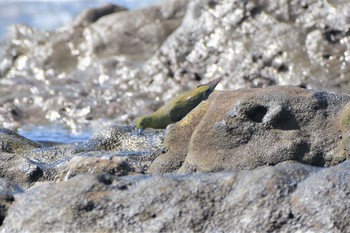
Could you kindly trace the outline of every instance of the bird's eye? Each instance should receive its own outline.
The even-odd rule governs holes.
[[[144,122],[142,122],[141,125],[144,126]]]

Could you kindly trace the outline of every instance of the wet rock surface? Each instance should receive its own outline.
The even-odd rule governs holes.
[[[141,136],[136,134],[136,129],[132,127],[103,127],[84,143],[76,144],[69,144],[37,148],[30,146],[36,143],[17,134],[10,130],[3,130],[7,135],[16,136],[22,140],[22,148],[18,154],[14,151],[0,153],[0,176],[12,180],[23,187],[28,188],[32,186],[37,182],[50,181],[63,181],[82,173],[97,174],[127,175],[130,174],[144,174],[149,167],[151,163],[162,150],[163,146],[162,144],[164,136],[163,132],[150,132],[149,134]]]
[[[24,229],[31,232],[50,231],[97,231],[102,229],[106,231],[141,231],[146,232],[181,231],[222,231],[227,232],[234,231],[276,231],[289,232],[297,230],[304,231],[313,231],[344,232],[349,231],[350,218],[346,217],[349,209],[349,202],[344,202],[348,197],[350,191],[349,180],[350,162],[345,162],[339,165],[329,168],[321,168],[293,163],[284,163],[274,167],[267,167],[249,171],[193,175],[151,176],[121,177],[81,175],[62,183],[42,185],[20,195],[10,209],[1,229],[2,232],[18,232]]]

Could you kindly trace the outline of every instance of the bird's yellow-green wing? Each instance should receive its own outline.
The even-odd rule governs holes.
[[[169,110],[168,114],[171,121],[175,122],[179,121],[184,117],[198,105],[201,101],[205,99],[206,95],[206,92],[211,88],[208,86],[200,86],[196,88],[179,96],[169,103]]]
[[[142,119],[143,126],[139,124],[141,124],[141,120],[138,121],[138,127],[147,128],[166,128],[170,124],[179,121],[187,115],[191,111],[202,101],[208,98],[208,97],[214,90],[216,86],[221,80],[221,78],[218,78],[208,83],[201,85],[190,91],[184,93],[171,100],[156,111],[148,116],[143,118]]]

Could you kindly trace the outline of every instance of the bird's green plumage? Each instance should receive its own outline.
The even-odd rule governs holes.
[[[221,80],[221,77],[206,84],[201,85],[190,91],[184,93],[176,97],[168,102],[156,111],[153,113],[147,116],[140,117],[137,122],[137,128],[141,130],[141,131],[146,128],[164,129],[170,124],[179,121],[187,115],[191,111],[202,101],[208,98],[208,96],[212,93],[216,86]]]

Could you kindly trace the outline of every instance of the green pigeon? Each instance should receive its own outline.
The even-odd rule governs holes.
[[[165,129],[168,125],[179,121],[183,118],[204,100],[206,100],[213,91],[222,78],[218,78],[206,84],[200,85],[195,88],[176,97],[172,99],[153,113],[149,115],[140,117],[137,121],[138,132],[142,133],[144,129],[148,128],[161,129]]]

